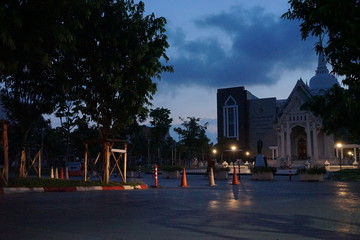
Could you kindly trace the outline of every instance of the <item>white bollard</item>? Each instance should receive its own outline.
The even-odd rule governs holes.
[[[55,179],[58,179],[59,178],[58,169],[56,166],[55,171]]]
[[[213,169],[211,166],[209,176],[209,186],[216,186],[214,179],[214,176]]]
[[[51,167],[50,176],[51,179],[54,179],[54,171],[53,167]]]

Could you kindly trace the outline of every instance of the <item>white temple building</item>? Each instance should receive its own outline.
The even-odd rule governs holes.
[[[259,99],[248,91],[243,87],[238,87],[218,89],[217,98],[218,138],[219,142],[225,139],[239,145],[243,152],[249,151],[253,157],[256,155],[257,143],[260,139],[263,144],[263,154],[268,160],[268,165],[281,166],[291,164],[294,166],[303,166],[307,161],[313,165],[338,164],[340,155],[336,153],[335,144],[333,135],[327,135],[322,129],[322,120],[311,112],[306,110],[302,110],[301,107],[306,101],[316,95],[322,95],[327,90],[336,84],[339,84],[336,78],[328,72],[323,54],[320,53],[315,76],[310,79],[309,84],[304,83],[302,79],[298,80],[288,98],[283,100],[279,100],[275,98],[265,98]],[[354,146],[354,157],[356,161],[357,151],[359,146]]]
[[[301,106],[314,95],[321,95],[334,85],[338,83],[337,79],[329,73],[324,60],[324,56],[320,52],[319,56],[318,65],[315,76],[311,78],[309,86],[305,84],[302,80],[298,80],[294,88],[282,107],[275,123],[275,127],[278,135],[277,139],[277,159],[280,157],[281,161],[288,161],[307,160],[313,162],[311,164],[320,165],[326,162],[324,161],[334,162],[336,159],[334,148],[335,145],[333,135],[327,135],[322,129],[322,120],[309,111],[301,110]],[[274,152],[276,148],[272,148]]]

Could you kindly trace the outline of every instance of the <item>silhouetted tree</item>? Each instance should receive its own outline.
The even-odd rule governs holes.
[[[328,43],[324,44],[320,41],[317,45],[317,50],[324,52],[333,69],[333,73],[346,77],[343,81],[347,88],[343,89],[336,86],[323,96],[316,96],[308,103],[303,107],[312,111],[323,119],[323,125],[325,130],[329,133],[336,133],[339,129],[346,128],[352,134],[354,139],[360,139],[360,125],[357,123],[360,116],[360,38],[359,30],[360,22],[360,2],[356,0],[330,1],[313,0],[290,0],[290,9],[281,17],[293,20],[295,19],[300,20],[301,35],[304,40],[310,35],[322,37],[324,36]]]
[[[188,121],[180,117],[183,122],[180,127],[173,129],[179,134],[181,139],[179,143],[186,147],[187,151],[187,158],[200,157],[204,158],[205,153],[209,153],[209,143],[210,139],[206,135],[206,131],[208,123],[201,125],[199,124],[200,118],[191,117],[187,117]]]

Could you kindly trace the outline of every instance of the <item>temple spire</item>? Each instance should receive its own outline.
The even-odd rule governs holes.
[[[321,51],[319,52],[318,61],[318,66],[316,72],[316,74],[328,74],[329,72],[329,71],[326,66],[326,61],[322,46],[322,36],[320,36],[320,47]]]

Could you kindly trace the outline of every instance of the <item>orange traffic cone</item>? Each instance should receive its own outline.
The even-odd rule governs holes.
[[[186,173],[185,168],[183,168],[182,177],[181,183],[181,187],[188,187],[187,182]]]
[[[239,185],[239,181],[238,180],[236,171],[236,167],[234,165],[233,178],[232,184],[235,185]]]

